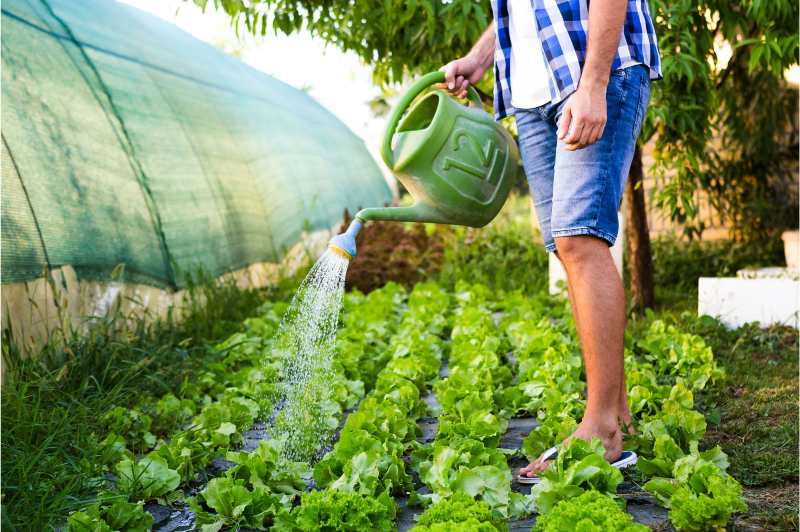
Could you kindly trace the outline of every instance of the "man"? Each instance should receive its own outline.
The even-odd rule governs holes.
[[[635,463],[635,454],[622,452],[622,429],[631,423],[623,372],[625,313],[624,290],[609,250],[618,234],[617,212],[648,101],[651,80],[660,78],[660,59],[647,0],[493,0],[494,21],[467,55],[444,66],[447,89],[463,98],[469,85],[477,82],[494,62],[496,119],[515,114],[520,150],[546,249],[556,254],[566,269],[570,301],[586,367],[587,399],[584,417],[572,436],[589,440],[597,436],[605,446],[605,459],[619,468]],[[551,449],[518,473],[520,482],[534,483],[556,453]]]

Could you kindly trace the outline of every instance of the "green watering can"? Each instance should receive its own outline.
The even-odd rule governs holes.
[[[520,170],[519,153],[514,138],[484,110],[478,93],[470,86],[468,93],[471,106],[463,105],[441,90],[431,91],[404,113],[415,99],[430,86],[444,81],[444,72],[433,72],[422,77],[402,97],[390,116],[381,151],[382,158],[415,200],[414,206],[405,207],[367,208],[358,212],[346,232],[333,238],[328,247],[349,259],[356,255],[355,237],[366,220],[378,220],[425,222],[481,227],[490,222],[501,209]]]

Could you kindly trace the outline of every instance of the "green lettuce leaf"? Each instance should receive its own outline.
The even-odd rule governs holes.
[[[675,527],[680,530],[695,531],[723,529],[729,521],[732,514],[748,509],[744,501],[740,484],[724,471],[728,466],[727,456],[717,447],[700,453],[696,442],[692,442],[689,454],[675,461],[672,471],[672,478],[655,477],[643,486],[648,491],[654,494],[661,504],[670,509],[670,519]]]
[[[129,459],[123,460],[116,465],[117,481],[117,488],[123,493],[128,494],[131,499],[146,501],[161,497],[175,490],[180,483],[181,478],[177,471],[170,469],[162,458],[154,456],[149,456],[135,462]]]
[[[284,520],[290,503],[283,495],[273,493],[263,485],[248,489],[243,480],[222,477],[211,480],[205,489],[195,497],[188,500],[190,509],[195,513],[196,521],[204,532],[219,530],[224,526],[235,528],[247,527],[265,531],[277,520]],[[214,510],[210,513],[207,509]]]
[[[392,497],[386,491],[377,497],[329,489],[322,491],[312,491],[303,494],[301,504],[292,511],[290,523],[285,523],[275,528],[286,531],[313,532],[323,530],[331,532],[344,532],[366,530],[381,532],[388,532],[396,530],[395,520],[396,505]]]
[[[622,510],[619,499],[614,499],[595,490],[588,490],[573,498],[563,500],[559,502],[547,513],[539,517],[532,532],[605,532],[609,531],[620,532],[647,532],[651,530],[646,526],[634,523],[631,516]]]
[[[124,501],[115,501],[113,502],[102,502],[96,503],[70,515],[67,522],[67,532],[110,532],[114,531],[135,532],[146,532],[152,527],[153,521],[152,515],[143,509],[143,503],[131,503]]]
[[[604,448],[599,439],[595,438],[590,442],[576,438],[561,446],[557,457],[552,464],[541,476],[541,482],[533,488],[531,493],[537,511],[541,514],[547,514],[558,502],[578,496],[588,490],[595,490],[612,498],[616,497],[616,490],[623,477],[621,473],[610,465],[604,458]]]
[[[458,492],[432,505],[419,516],[417,526],[413,531],[418,532],[436,524],[446,524],[454,526],[469,522],[488,524],[492,527],[486,530],[496,530],[502,532],[506,532],[508,527],[505,521],[494,515],[486,502],[477,500],[463,492]],[[470,526],[468,530],[474,530]]]
[[[577,426],[576,420],[570,416],[567,415],[563,416],[549,416],[526,436],[522,444],[522,450],[528,460],[532,461],[538,458],[547,449],[562,442],[574,431]]]

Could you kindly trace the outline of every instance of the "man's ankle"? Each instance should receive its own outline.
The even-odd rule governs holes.
[[[608,411],[597,413],[587,411],[584,416],[580,424],[593,432],[610,436],[620,430],[619,420],[615,412],[609,415]]]

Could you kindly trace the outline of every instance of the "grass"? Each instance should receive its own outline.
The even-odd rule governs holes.
[[[751,511],[739,520],[744,524],[767,530],[790,530],[798,528],[798,352],[798,332],[785,326],[760,329],[753,324],[731,332],[712,320],[694,320],[694,324],[688,323],[686,327],[701,335],[712,345],[718,362],[728,371],[725,384],[698,399],[708,408],[707,415],[712,422],[703,443],[707,446],[720,445],[728,455],[731,463],[729,472],[743,484]]]
[[[6,371],[2,388],[2,528],[9,531],[50,530],[62,526],[68,513],[92,500],[96,496],[99,471],[96,465],[99,451],[100,417],[113,405],[132,406],[149,394],[157,396],[170,392],[180,395],[181,385],[204,368],[211,355],[210,345],[238,330],[242,322],[268,297],[282,297],[297,284],[292,278],[270,290],[241,290],[232,282],[216,282],[199,275],[191,283],[189,307],[185,318],[179,322],[169,317],[146,324],[140,321],[136,329],[120,332],[116,318],[96,323],[86,335],[65,335],[68,340],[50,342],[35,359],[23,358],[13,337],[5,333],[2,348]]]
[[[761,329],[755,323],[735,330],[728,330],[718,321],[707,317],[697,319],[697,278],[701,276],[735,276],[737,270],[748,267],[781,264],[783,259],[780,241],[772,240],[756,245],[733,244],[728,242],[682,242],[670,239],[661,239],[654,242],[654,261],[657,303],[657,317],[670,319],[683,329],[702,336],[711,346],[718,362],[728,374],[722,385],[703,394],[697,400],[709,420],[709,428],[702,444],[707,448],[719,444],[728,455],[731,463],[729,471],[742,484],[750,510],[737,518],[737,528],[781,531],[798,529],[798,444],[800,437],[798,430],[798,330],[787,327],[775,326]]]
[[[798,529],[798,443],[800,439],[798,432],[798,331],[789,327],[775,326],[763,329],[751,324],[736,330],[728,330],[718,320],[708,317],[698,318],[682,301],[677,304],[662,305],[652,317],[673,323],[681,329],[701,336],[712,347],[718,364],[726,370],[726,377],[723,383],[700,394],[695,398],[697,406],[706,416],[709,427],[700,448],[710,448],[718,444],[729,457],[729,471],[742,485],[750,511],[736,518],[736,529],[781,531]],[[630,325],[635,332],[646,326],[650,319],[633,318]]]

